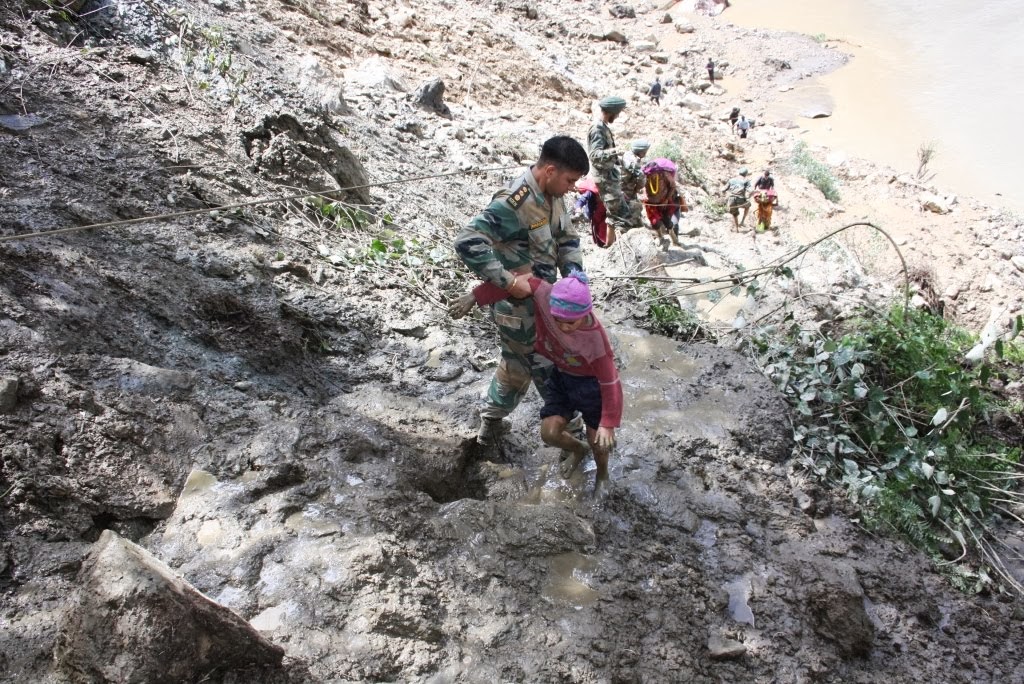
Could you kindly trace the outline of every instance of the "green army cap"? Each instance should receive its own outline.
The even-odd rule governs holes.
[[[604,98],[599,101],[598,104],[601,110],[612,112],[618,112],[623,110],[626,106],[626,102],[622,97],[613,95]]]
[[[635,153],[645,152],[649,150],[652,144],[648,141],[640,139],[642,140],[636,140],[631,143],[631,150]]]
[[[739,174],[740,176],[744,176],[749,175],[749,170],[745,167],[743,167],[739,169]]]

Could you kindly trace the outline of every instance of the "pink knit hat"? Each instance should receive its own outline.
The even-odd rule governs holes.
[[[569,275],[555,283],[551,290],[550,301],[550,312],[552,316],[565,320],[574,320],[584,317],[592,311],[593,307],[592,297],[588,285],[589,281],[585,273],[574,269]]]

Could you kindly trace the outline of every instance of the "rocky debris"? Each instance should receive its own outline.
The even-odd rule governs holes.
[[[875,637],[875,628],[865,608],[865,596],[854,568],[844,562],[827,559],[815,559],[801,569],[801,575],[805,581],[804,595],[810,619],[817,633],[835,643],[841,653],[847,656],[866,656],[870,653]]]
[[[263,637],[238,615],[206,598],[148,552],[108,530],[103,533],[85,562],[79,577],[80,585],[70,602],[60,628],[55,654],[59,669],[69,677],[98,681],[142,681],[160,683],[199,681],[214,672],[232,672],[260,678],[281,666],[284,650]]]
[[[1024,256],[1020,255],[1015,255],[1010,258],[1012,265],[1019,271],[1024,272]]]
[[[417,105],[446,118],[452,118],[452,114],[450,109],[444,101],[445,84],[441,79],[436,78],[421,86],[417,90],[413,97]]]

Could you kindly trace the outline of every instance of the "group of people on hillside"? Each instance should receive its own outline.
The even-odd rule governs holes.
[[[641,212],[646,213],[651,229],[655,231],[660,246],[668,236],[673,244],[679,245],[678,236],[681,214],[689,209],[676,183],[676,164],[669,159],[661,158],[645,161],[652,144],[645,140],[634,140],[626,151],[618,148],[611,126],[626,106],[626,101],[617,95],[601,99],[598,103],[600,115],[588,132],[588,155],[593,175],[579,188],[582,192],[580,203],[591,222],[593,239],[599,246],[610,247],[622,232],[643,225]],[[598,204],[594,209],[595,197]]]

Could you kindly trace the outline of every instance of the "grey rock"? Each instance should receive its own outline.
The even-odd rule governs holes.
[[[603,39],[623,44],[629,43],[627,37],[621,32],[614,29],[610,29],[602,34]]]
[[[801,117],[813,119],[826,118],[831,116],[832,112],[831,108],[819,107],[810,107],[799,113]]]
[[[155,63],[157,61],[158,57],[157,53],[151,50],[140,48],[132,48],[125,56],[126,60],[129,62],[142,65],[147,65]]]
[[[822,558],[817,558],[799,567],[804,593],[805,604],[815,631],[821,636],[835,643],[840,653],[845,656],[865,656],[869,653],[874,640],[875,632],[874,626],[865,608],[865,596],[853,567],[845,563]]]
[[[10,412],[16,406],[17,400],[17,394],[19,386],[19,382],[17,378],[10,377],[0,378],[0,412]]]
[[[1014,267],[1019,271],[1024,272],[1024,256],[1018,255],[1016,256],[1012,256],[1010,260]]]
[[[106,380],[100,380],[96,383],[98,388],[113,387],[128,392],[151,396],[164,396],[190,391],[196,380],[190,373],[152,366],[128,358],[120,358],[110,360],[110,367],[114,374],[113,378]]]
[[[637,16],[634,8],[628,5],[620,4],[616,4],[609,8],[609,12],[613,17],[621,19],[626,18],[634,18]]]
[[[438,77],[419,87],[414,95],[414,102],[419,106],[446,118],[452,118],[452,114],[449,107],[444,101],[445,83]]]
[[[78,681],[147,682],[154,684],[203,680],[213,671],[244,673],[259,680],[258,673],[279,668],[285,651],[267,640],[239,616],[201,594],[159,560],[140,547],[106,529],[85,562],[79,575],[79,587],[63,617],[54,654],[59,670]]]
[[[20,133],[30,129],[47,123],[47,119],[34,113],[23,115],[0,115],[0,129],[14,133]]]
[[[745,654],[746,650],[745,645],[738,641],[724,637],[718,634],[713,634],[709,637],[707,645],[710,657],[716,660],[727,660],[740,658]]]

